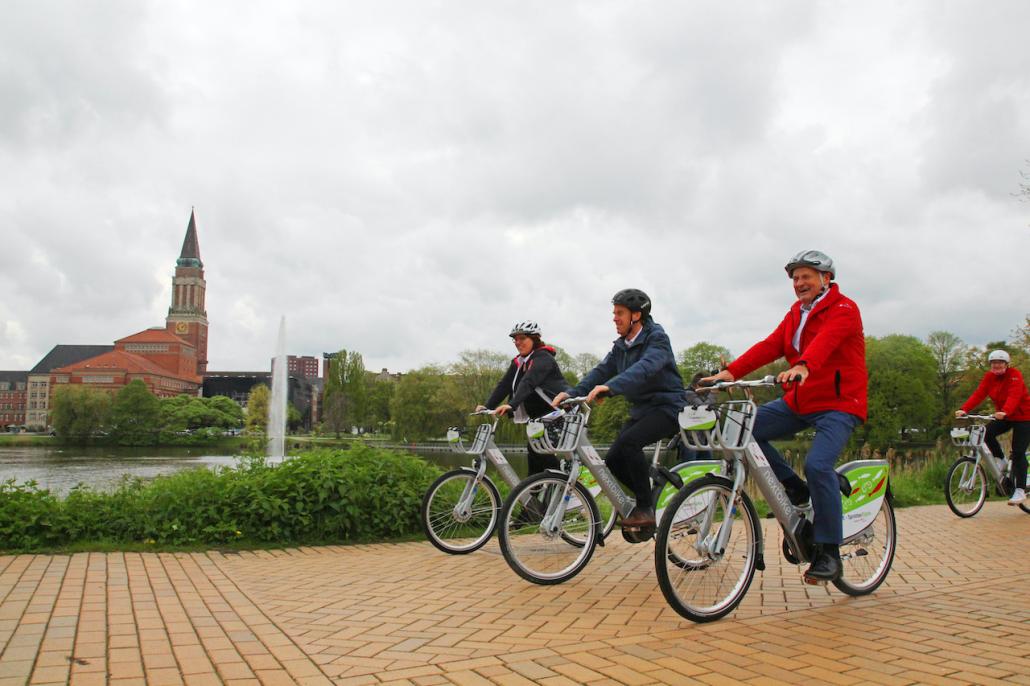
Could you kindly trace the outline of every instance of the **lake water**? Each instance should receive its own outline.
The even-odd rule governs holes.
[[[33,446],[29,447],[0,447],[0,481],[15,479],[18,483],[33,480],[42,488],[49,488],[53,493],[65,494],[80,482],[97,490],[110,490],[116,487],[125,476],[144,478],[151,478],[190,468],[232,466],[236,463],[237,456],[215,454],[203,448],[183,448],[44,447]],[[420,455],[425,460],[446,469],[472,464],[472,457],[451,452],[423,452],[416,449],[409,451]],[[527,469],[524,446],[520,452],[505,450],[506,455],[517,472],[524,475]]]

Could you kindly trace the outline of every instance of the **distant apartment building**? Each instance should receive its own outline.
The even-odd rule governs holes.
[[[319,370],[319,362],[317,358],[312,356],[299,356],[289,355],[287,358],[287,370],[289,375],[305,378],[315,379],[320,377]]]
[[[30,430],[45,430],[49,424],[50,372],[56,369],[77,363],[113,350],[114,345],[57,345],[28,372],[27,385],[27,398],[25,424]]]
[[[19,428],[26,425],[26,402],[28,371],[0,371],[0,430],[6,430],[10,427]]]

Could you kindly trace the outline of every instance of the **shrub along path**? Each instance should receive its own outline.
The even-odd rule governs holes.
[[[768,570],[759,576],[738,612],[722,621],[698,626],[683,620],[666,606],[654,579],[650,545],[631,546],[619,540],[601,548],[583,574],[562,586],[540,587],[523,582],[506,567],[494,542],[478,553],[451,558],[424,542],[228,553],[24,555],[0,558],[0,684],[178,684],[252,683],[349,684],[462,684],[837,683],[910,684],[1027,683],[1030,679],[1030,600],[1025,569],[1030,516],[993,501],[975,519],[959,520],[942,505],[898,510],[899,550],[891,576],[874,596],[851,600],[832,590],[803,586],[796,567],[773,563],[778,539],[770,521],[766,521]]]

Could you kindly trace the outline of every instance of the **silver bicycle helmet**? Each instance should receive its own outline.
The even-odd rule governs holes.
[[[1010,363],[1010,356],[1008,352],[1004,350],[999,349],[991,352],[988,357],[988,362],[998,361],[1002,361],[1006,363]]]
[[[832,259],[823,252],[815,250],[806,250],[798,253],[792,257],[785,267],[788,276],[792,276],[793,270],[799,267],[807,267],[830,274],[831,280],[835,279],[835,267]]]
[[[541,336],[541,328],[537,322],[529,320],[525,320],[515,324],[508,335],[513,338],[517,335],[520,334],[532,336]]]

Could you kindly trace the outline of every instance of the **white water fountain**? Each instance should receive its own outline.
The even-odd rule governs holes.
[[[280,459],[285,458],[285,435],[287,415],[287,386],[288,382],[286,352],[285,316],[281,317],[276,352],[272,366],[272,383],[270,403],[269,403],[267,456]]]

